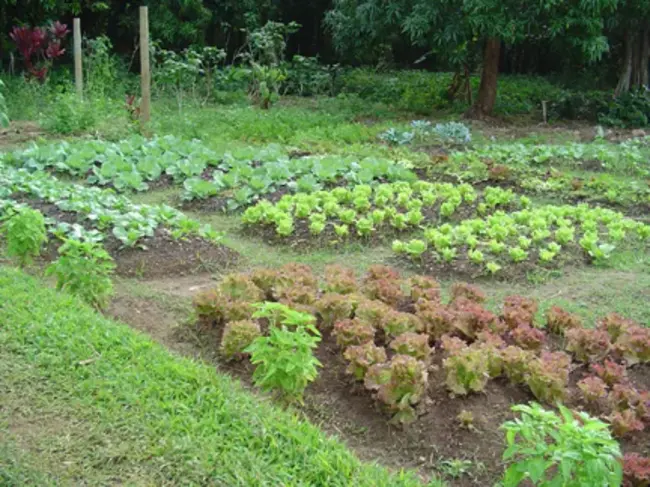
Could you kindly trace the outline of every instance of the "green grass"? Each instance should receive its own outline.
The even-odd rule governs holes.
[[[192,485],[243,485],[414,486],[421,485],[411,473],[391,474],[381,467],[361,463],[339,442],[325,437],[317,428],[249,393],[238,384],[203,364],[174,356],[144,336],[100,316],[74,298],[48,289],[41,281],[3,266],[0,271],[0,382],[3,393],[0,399],[1,446],[11,452],[18,446],[23,452],[20,457],[2,455],[0,478],[50,478],[57,484]]]

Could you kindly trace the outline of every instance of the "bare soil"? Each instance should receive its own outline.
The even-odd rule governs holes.
[[[0,129],[0,151],[12,150],[23,144],[37,139],[44,136],[45,134],[36,122],[24,121],[12,121],[9,127],[4,129]]]

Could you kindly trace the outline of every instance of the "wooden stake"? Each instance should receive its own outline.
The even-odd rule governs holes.
[[[76,90],[79,97],[83,97],[83,82],[82,59],[82,42],[80,18],[74,18],[73,22],[74,54],[74,60],[75,82]]]
[[[150,87],[151,83],[150,70],[149,47],[149,34],[148,7],[142,5],[139,10],[140,28],[140,50],[141,72],[141,102],[140,106],[141,120],[142,124],[147,124],[150,120],[150,110],[151,96]]]
[[[546,124],[547,124],[547,101],[542,101],[543,119],[543,123]]]

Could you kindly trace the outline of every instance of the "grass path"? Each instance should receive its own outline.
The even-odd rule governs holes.
[[[0,266],[0,485],[135,485],[140,486],[183,485],[248,486],[419,486],[419,481],[409,473],[391,474],[379,466],[362,464],[344,445],[326,436],[315,427],[243,390],[239,385],[208,366],[176,356],[131,329],[100,316],[74,298],[53,291],[38,280],[15,270]]]

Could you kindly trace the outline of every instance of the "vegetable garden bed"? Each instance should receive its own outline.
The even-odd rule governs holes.
[[[249,273],[226,276],[217,289],[201,292],[194,300],[200,331],[207,343],[220,345],[222,367],[249,383],[255,367],[247,361],[247,345],[257,337],[272,335],[277,327],[322,338],[314,353],[321,364],[318,377],[307,390],[305,412],[331,431],[343,430],[353,443],[399,463],[450,476],[452,465],[464,465],[472,473],[454,478],[454,485],[491,485],[502,476],[503,433],[499,427],[510,415],[510,405],[535,400],[551,406],[559,400],[573,409],[584,410],[609,422],[620,440],[624,451],[647,455],[650,436],[650,330],[614,314],[603,317],[594,329],[585,328],[579,318],[556,307],[539,314],[536,302],[520,296],[509,296],[496,314],[482,307],[483,291],[466,283],[452,286],[448,301],[435,279],[419,276],[403,279],[394,269],[374,266],[360,282],[350,270],[334,266],[326,268],[324,281],[319,281],[306,266],[290,264],[278,270],[258,269]],[[318,331],[307,331],[315,324]]]
[[[237,260],[237,253],[219,243],[220,235],[208,226],[188,218],[175,209],[165,206],[134,205],[130,200],[111,191],[60,182],[52,176],[44,173],[33,173],[0,166],[0,181],[3,187],[0,202],[0,214],[16,211],[24,206],[41,211],[46,218],[47,231],[56,239],[51,239],[43,256],[47,260],[56,260],[58,247],[64,239],[70,238],[82,241],[101,242],[116,261],[117,273],[124,276],[153,277],[194,273],[227,268]]]

